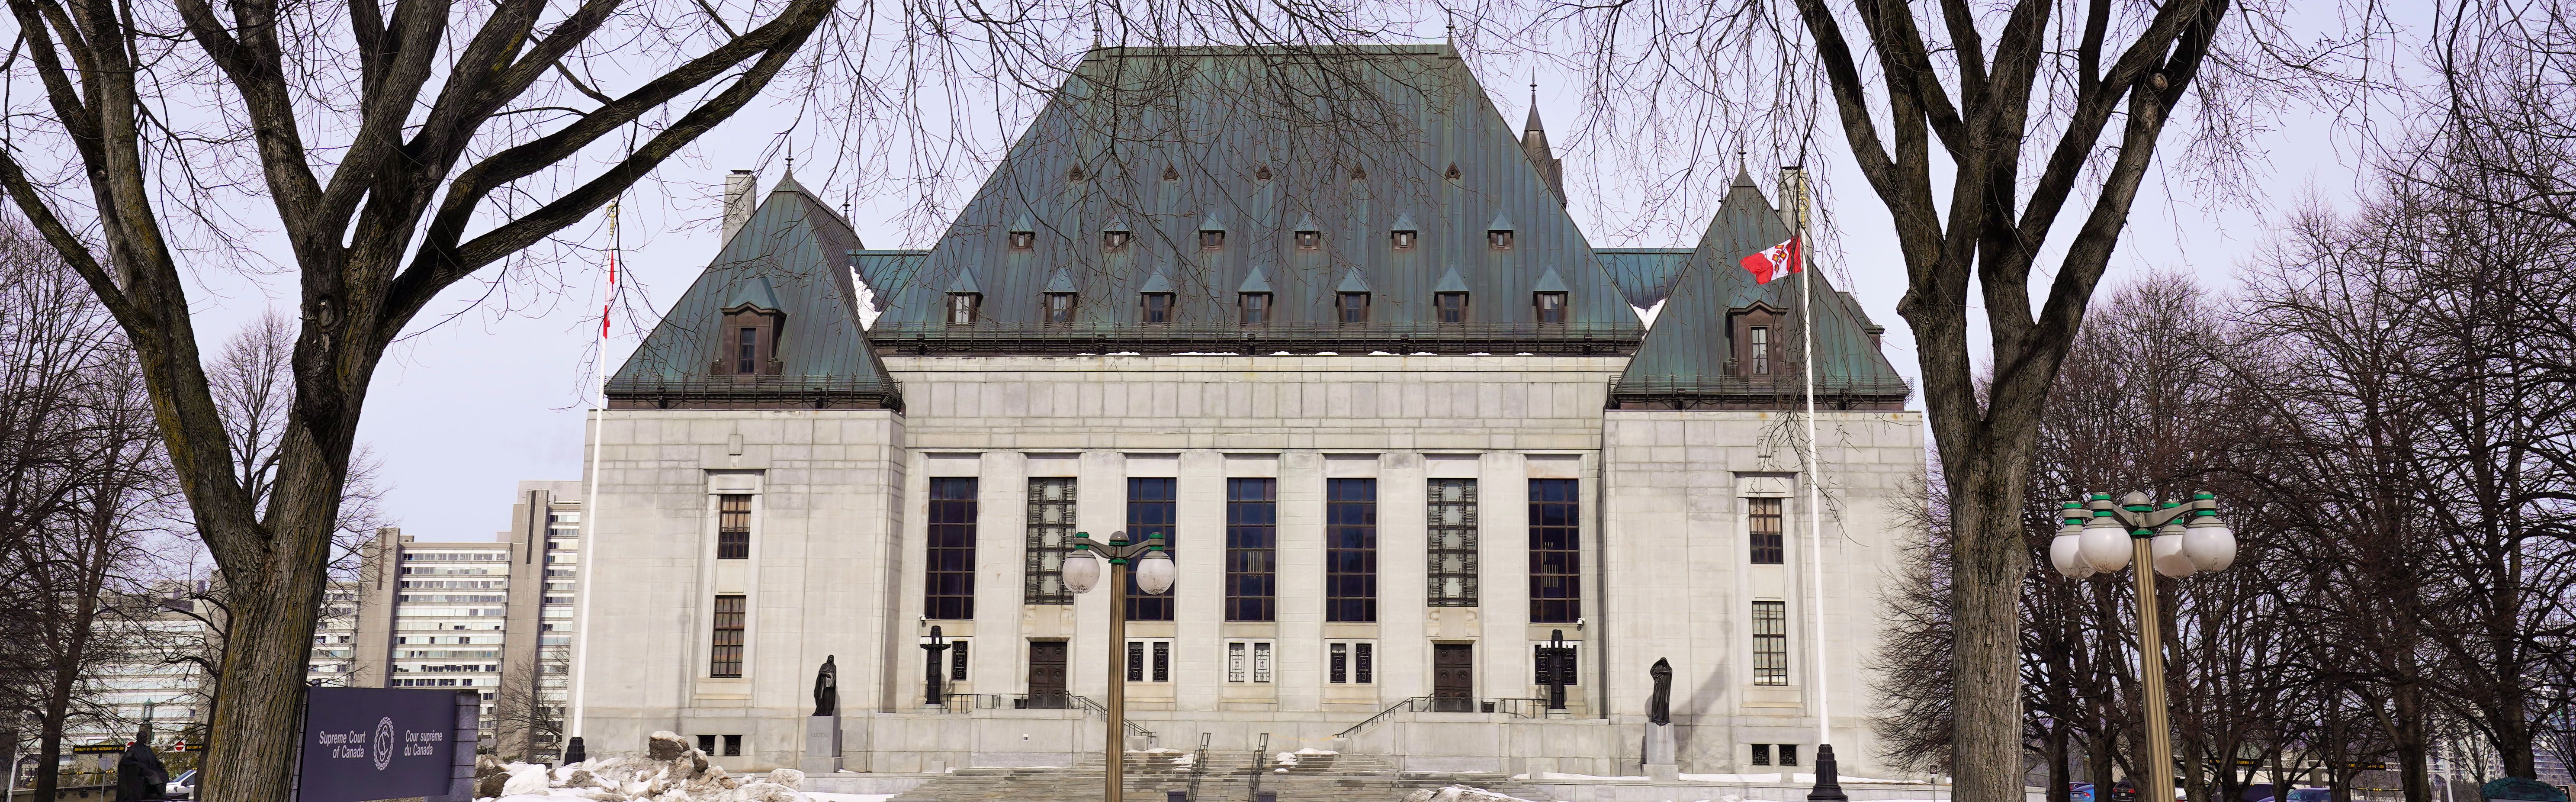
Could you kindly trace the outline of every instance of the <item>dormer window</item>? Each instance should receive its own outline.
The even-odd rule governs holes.
[[[1533,294],[1534,314],[1537,322],[1543,324],[1561,324],[1566,322],[1567,308],[1567,294],[1562,292],[1538,292]]]
[[[1149,324],[1167,324],[1171,322],[1175,294],[1166,292],[1147,292],[1141,294],[1141,322]]]
[[[1747,349],[1749,358],[1747,371],[1751,375],[1770,375],[1769,353],[1770,349],[1770,328],[1766,326],[1752,326],[1748,328]]]
[[[1128,246],[1132,237],[1131,232],[1124,230],[1109,230],[1102,233],[1102,246],[1105,251],[1114,252],[1123,252]]]
[[[1784,360],[1779,336],[1785,315],[1782,311],[1760,303],[1731,312],[1729,324],[1733,350],[1730,360],[1729,374],[1744,376],[1771,376]]]
[[[1257,324],[1265,324],[1271,321],[1271,310],[1272,294],[1268,292],[1245,292],[1238,295],[1240,323],[1248,325]]]
[[[1338,292],[1336,302],[1339,322],[1343,324],[1363,324],[1369,321],[1369,309],[1371,301],[1371,292]]]
[[[1398,229],[1390,231],[1390,242],[1394,249],[1401,251],[1410,250],[1414,248],[1418,238],[1418,231],[1410,229]]]
[[[737,351],[737,360],[736,371],[737,375],[756,375],[759,371],[758,351],[759,339],[759,326],[744,326],[736,329]]]
[[[1219,250],[1224,246],[1225,232],[1221,230],[1200,230],[1198,234],[1200,247],[1204,250]]]
[[[1510,250],[1513,246],[1515,232],[1511,230],[1488,230],[1488,238],[1489,248],[1493,250]]]
[[[951,325],[972,325],[979,320],[981,293],[951,292],[946,295],[947,323]]]
[[[1042,313],[1042,322],[1049,325],[1063,325],[1072,323],[1077,301],[1077,294],[1068,292],[1045,292]]]
[[[1034,249],[1035,235],[1033,231],[1020,231],[1016,230],[1008,232],[1008,247],[1013,251],[1029,251]]]
[[[1467,323],[1469,294],[1464,292],[1437,292],[1435,296],[1435,309],[1437,322],[1444,324]]]
[[[1321,236],[1320,231],[1312,230],[1300,230],[1295,232],[1295,246],[1300,250],[1318,250],[1321,245]]]

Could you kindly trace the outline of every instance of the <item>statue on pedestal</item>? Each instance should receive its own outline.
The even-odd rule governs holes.
[[[833,656],[827,654],[827,659],[819,669],[815,681],[813,693],[815,704],[814,716],[831,716],[837,714],[837,670]]]
[[[1667,660],[1659,658],[1649,671],[1653,681],[1653,690],[1648,703],[1647,712],[1650,723],[1659,725],[1670,724],[1669,704],[1672,674],[1673,672]]]

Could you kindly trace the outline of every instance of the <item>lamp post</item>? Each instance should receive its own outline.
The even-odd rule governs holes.
[[[1075,550],[1062,565],[1062,576],[1067,588],[1077,594],[1087,593],[1107,574],[1109,593],[1108,675],[1106,709],[1107,727],[1104,802],[1123,802],[1124,705],[1125,605],[1127,578],[1132,567],[1139,591],[1160,596],[1173,585],[1176,570],[1160,534],[1149,534],[1142,542],[1129,544],[1123,531],[1112,533],[1110,542],[1104,546],[1078,531],[1073,546]]]
[[[2213,494],[2200,492],[2187,504],[2176,502],[2153,503],[2145,493],[2130,492],[2115,506],[2108,494],[2093,494],[2089,504],[2070,500],[2062,506],[2063,523],[2050,548],[2051,562],[2060,573],[2075,579],[2118,572],[2134,560],[2139,565],[2133,574],[2136,595],[2144,727],[2148,740],[2147,781],[2140,802],[2172,802],[2173,770],[2162,654],[2161,628],[2154,573],[2179,578],[2198,572],[2214,572],[2231,566],[2237,549],[2233,534],[2218,518]]]

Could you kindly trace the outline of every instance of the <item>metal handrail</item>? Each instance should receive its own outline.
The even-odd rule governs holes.
[[[1492,698],[1470,698],[1466,700],[1472,710],[1466,711],[1439,711],[1434,707],[1440,699],[1432,696],[1415,696],[1396,701],[1364,720],[1334,735],[1336,739],[1348,738],[1365,731],[1398,712],[1487,712],[1507,714],[1519,718],[1536,718],[1544,716],[1546,700],[1535,698],[1500,697]],[[1493,708],[1489,711],[1485,709],[1489,705]]]
[[[1104,719],[1108,717],[1108,711],[1104,706],[1084,696],[1067,694],[1067,696],[1083,709]],[[1150,741],[1158,739],[1155,733],[1130,718],[1123,720],[1127,733],[1132,736],[1144,737]]]

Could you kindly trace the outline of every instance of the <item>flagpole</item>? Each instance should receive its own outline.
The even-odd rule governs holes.
[[[579,531],[581,548],[574,565],[577,615],[574,635],[575,651],[566,744],[582,735],[586,711],[587,645],[591,592],[590,572],[593,566],[594,531],[600,519],[597,504],[602,449],[601,436],[607,404],[606,394],[606,354],[622,241],[619,223],[619,203],[613,200],[607,207],[607,222],[611,238],[598,334],[594,356],[594,378],[598,381],[590,424],[591,455],[587,467],[587,487],[582,507],[583,521]]]
[[[1827,677],[1829,670],[1824,657],[1824,632],[1822,563],[1820,465],[1817,454],[1814,341],[1812,319],[1812,283],[1815,272],[1808,254],[1809,191],[1806,173],[1801,169],[1796,174],[1796,186],[1792,189],[1796,227],[1792,257],[1801,274],[1801,304],[1802,362],[1806,394],[1805,437],[1807,489],[1807,514],[1810,532],[1810,548],[1806,560],[1810,569],[1810,613],[1813,629],[1811,644],[1815,706],[1818,718],[1818,746],[1830,744],[1830,702]]]

